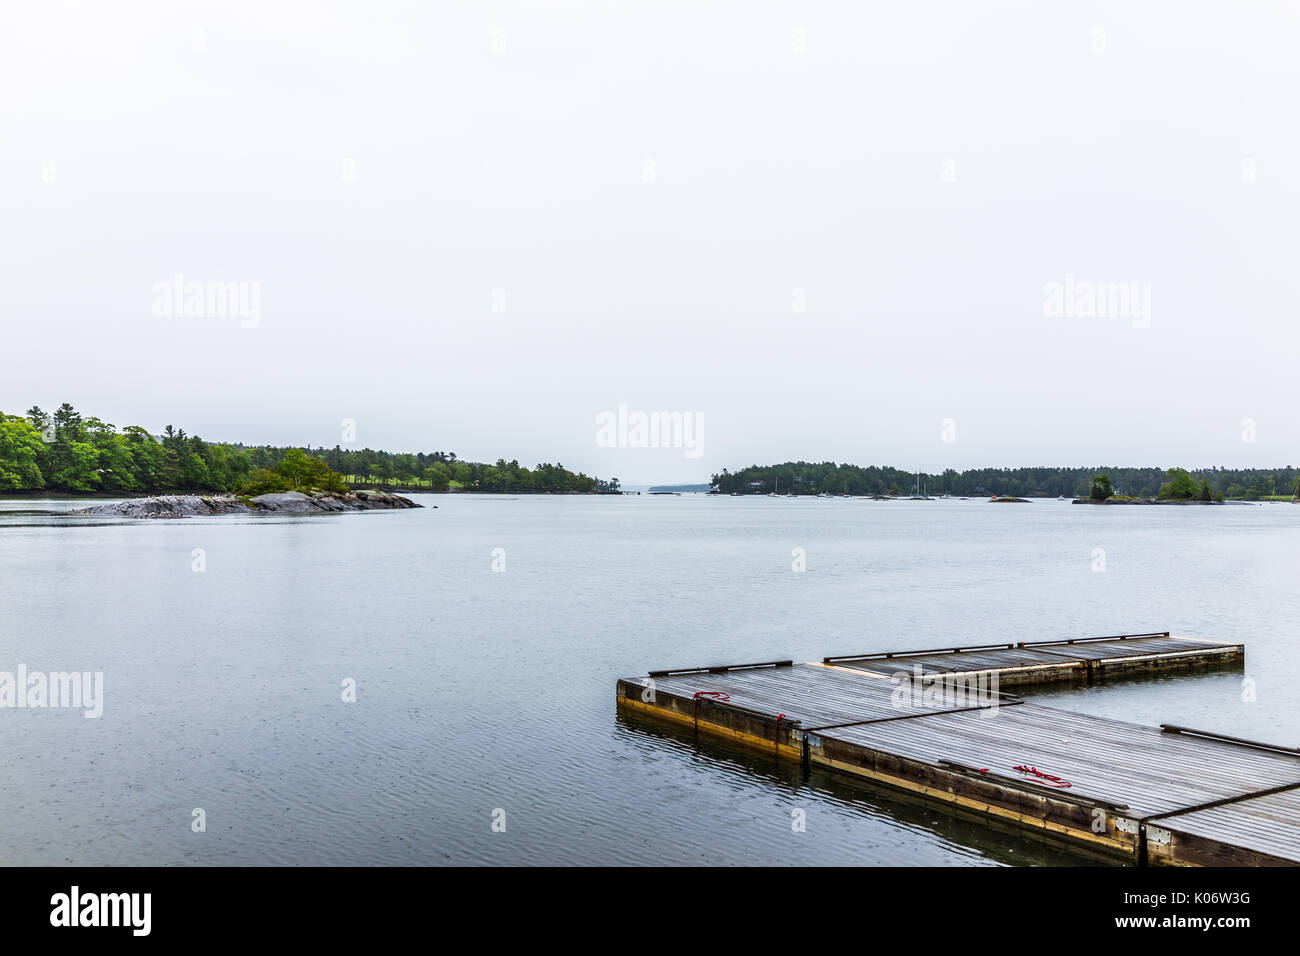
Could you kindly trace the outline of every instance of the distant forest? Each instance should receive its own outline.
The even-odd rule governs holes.
[[[1081,468],[1030,467],[998,469],[946,470],[939,474],[917,474],[886,466],[860,466],[832,463],[789,462],[770,466],[754,465],[734,473],[725,470],[711,479],[720,493],[765,494],[771,492],[813,495],[822,493],[859,495],[911,493],[918,483],[921,491],[934,495],[977,496],[1010,495],[1025,497],[1087,497],[1091,492],[1094,476],[1108,475],[1116,494],[1142,498],[1158,496],[1169,475],[1165,469],[1104,466]],[[1300,469],[1288,467],[1268,470],[1215,468],[1188,469],[1195,482],[1208,482],[1216,497],[1254,500],[1297,495]]]
[[[464,461],[451,452],[395,453],[365,449],[279,447],[207,442],[169,424],[157,437],[139,425],[120,429],[95,417],[85,417],[66,402],[51,414],[34,405],[24,416],[0,413],[0,493],[58,492],[77,494],[152,494],[168,492],[234,492],[257,483],[257,477],[279,469],[287,454],[296,450],[316,457],[351,485],[442,491],[533,493],[608,493],[618,491],[618,479],[602,480],[544,462],[531,469],[500,459],[494,464]]]

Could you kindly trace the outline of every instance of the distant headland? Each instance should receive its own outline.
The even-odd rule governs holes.
[[[120,429],[95,417],[85,417],[66,402],[51,414],[34,405],[23,415],[0,414],[0,495],[54,494],[121,497],[175,493],[253,497],[270,493],[317,490],[335,494],[361,488],[390,491],[537,494],[617,494],[619,479],[600,479],[571,471],[558,464],[542,463],[531,469],[500,458],[493,464],[460,460],[454,452],[394,453],[369,449],[254,446],[237,443],[208,442],[168,424],[159,436],[136,424]]]
[[[1061,498],[1112,504],[1151,504],[1240,501],[1294,501],[1300,492],[1300,467],[1267,469],[1118,467],[1033,467],[957,470],[947,469],[937,474],[909,472],[889,466],[860,466],[842,463],[797,461],[771,465],[752,465],[733,473],[726,470],[712,476],[712,490],[714,494],[749,495],[839,496],[881,498],[965,497],[970,498]]]

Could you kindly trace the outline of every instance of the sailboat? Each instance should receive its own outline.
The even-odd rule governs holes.
[[[919,471],[914,478],[914,485],[913,494],[910,496],[910,500],[934,500],[922,492],[919,480]]]

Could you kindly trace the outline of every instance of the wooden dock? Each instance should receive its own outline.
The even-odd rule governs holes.
[[[1023,701],[974,682],[918,681],[839,664],[774,661],[755,664],[662,671],[618,681],[618,708],[670,721],[692,732],[725,739],[807,767],[823,767],[895,787],[954,808],[1041,831],[1046,835],[1138,865],[1300,865],[1300,751],[1168,725],[1156,728],[1085,715]],[[932,671],[936,676],[978,674],[973,656],[955,672]],[[998,673],[1006,658],[994,658],[981,673]],[[1122,659],[1090,641],[1104,662]],[[1038,666],[1014,657],[1011,667]]]
[[[919,672],[925,676],[997,675],[1000,686],[1061,681],[1097,682],[1113,677],[1208,667],[1240,665],[1244,662],[1244,645],[1173,636],[1164,632],[1051,641],[1015,641],[1001,644],[914,651],[881,652],[823,658],[823,663],[858,669],[876,676],[890,677],[902,672]]]

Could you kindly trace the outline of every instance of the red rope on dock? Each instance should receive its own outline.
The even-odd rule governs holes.
[[[1044,785],[1056,788],[1067,788],[1072,787],[1071,783],[1059,777],[1043,772],[1032,766],[1017,765],[1013,769],[1027,775],[1031,775],[1044,781]]]

